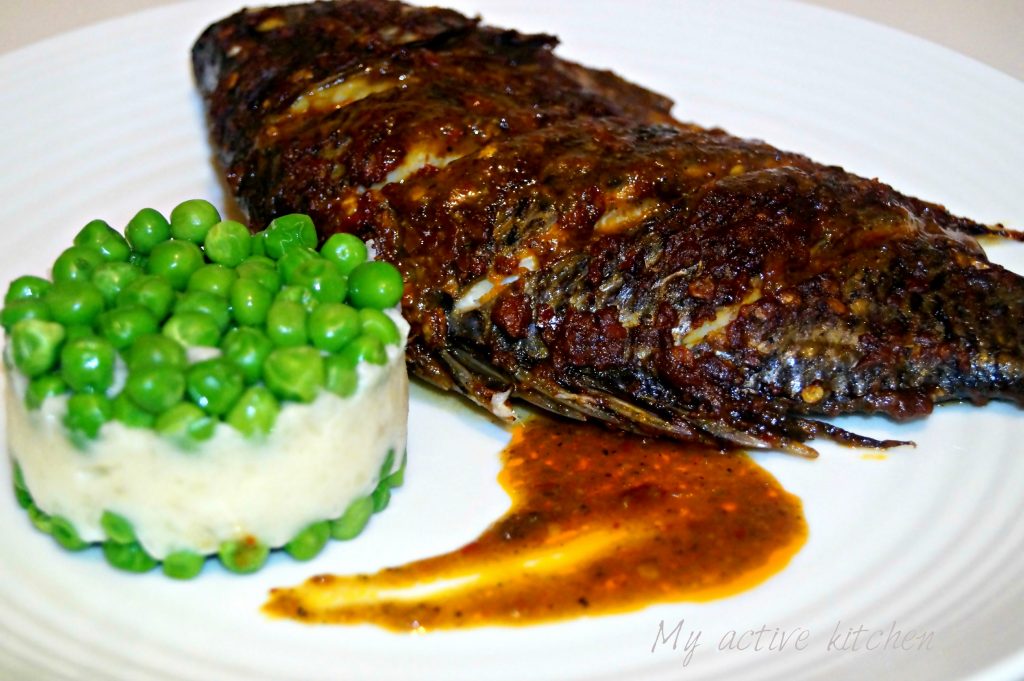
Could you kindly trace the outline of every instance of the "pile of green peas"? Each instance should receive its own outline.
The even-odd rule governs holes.
[[[282,215],[255,236],[241,223],[222,219],[214,206],[205,200],[190,200],[176,206],[168,219],[152,208],[139,211],[121,234],[100,219],[88,223],[53,264],[52,281],[34,276],[20,276],[9,285],[0,319],[10,338],[10,361],[30,380],[25,399],[29,409],[38,409],[47,397],[70,393],[65,423],[74,441],[83,445],[97,436],[103,424],[114,419],[130,427],[151,428],[187,447],[213,436],[216,422],[224,421],[248,437],[269,434],[282,401],[311,402],[324,388],[345,398],[356,390],[358,363],[385,364],[388,345],[402,341],[397,325],[382,310],[396,306],[402,295],[402,275],[388,262],[367,260],[366,244],[350,234],[334,234],[317,251],[318,237],[311,218],[300,214]],[[188,348],[218,348],[208,359],[190,364]],[[117,358],[128,368],[123,388],[113,395]]]
[[[7,360],[29,380],[24,399],[29,410],[39,409],[48,397],[68,395],[64,424],[72,442],[82,449],[98,437],[104,424],[113,420],[133,428],[150,429],[172,440],[187,453],[212,436],[221,421],[252,439],[270,434],[283,402],[311,403],[323,389],[345,398],[357,391],[359,363],[386,364],[388,347],[402,342],[400,329],[384,311],[399,304],[404,286],[399,271],[387,262],[368,260],[367,245],[351,234],[333,234],[321,246],[312,220],[306,214],[281,215],[256,235],[240,222],[223,219],[211,203],[197,198],[176,205],[168,218],[150,207],[138,211],[121,234],[102,219],[88,222],[53,263],[51,279],[28,275],[13,280],[6,294],[0,322],[8,335]],[[141,548],[122,530],[109,538],[120,547],[107,560],[120,567],[148,565]],[[243,573],[265,553],[257,541],[221,550],[221,561]],[[45,515],[31,504],[28,509],[37,527],[46,526],[64,547],[75,546],[77,534],[67,521],[43,520]],[[116,385],[119,362],[128,371],[121,385]],[[194,566],[198,563],[179,557],[170,564]]]

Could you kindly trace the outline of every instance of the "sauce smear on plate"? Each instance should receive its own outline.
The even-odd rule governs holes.
[[[483,625],[525,624],[638,609],[655,603],[708,600],[747,590],[782,569],[805,542],[807,529],[799,499],[785,491],[771,475],[745,455],[613,432],[600,427],[535,417],[518,427],[503,454],[504,467],[499,479],[512,498],[512,508],[477,539],[460,550],[367,575],[314,577],[298,587],[274,589],[264,609],[269,615],[319,623],[371,623],[395,630],[427,630]]]

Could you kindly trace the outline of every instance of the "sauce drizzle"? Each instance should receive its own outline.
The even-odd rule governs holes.
[[[264,609],[269,615],[313,623],[371,623],[394,630],[430,630],[472,626],[523,624],[634,610],[656,603],[707,600],[745,591],[782,569],[805,542],[807,529],[799,499],[785,491],[772,476],[744,454],[612,432],[598,426],[535,417],[518,427],[503,454],[504,467],[498,479],[512,497],[512,508],[477,539],[461,549],[369,575],[342,576],[319,575],[296,587],[274,589]]]

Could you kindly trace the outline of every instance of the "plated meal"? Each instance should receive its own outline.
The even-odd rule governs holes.
[[[213,554],[229,572],[255,572],[277,548],[301,560],[322,556],[303,576],[263,569],[273,588],[264,612],[310,622],[370,622],[401,631],[518,624],[630,611],[653,604],[718,598],[748,589],[787,567],[816,526],[797,498],[737,448],[783,451],[813,458],[824,439],[877,451],[918,439],[915,429],[878,429],[834,416],[870,414],[908,420],[926,416],[938,402],[1021,402],[1024,342],[1019,321],[1024,291],[1020,277],[988,260],[976,237],[1016,238],[1011,230],[954,216],[943,208],[809,158],[673,119],[669,100],[617,77],[555,57],[553,38],[494,28],[451,11],[361,1],[247,10],[212,24],[194,46],[195,80],[207,109],[212,149],[249,227],[219,218],[140,247],[131,234],[90,222],[46,279],[18,279],[5,300],[8,430],[17,499],[35,525],[67,548],[102,557],[118,568],[193,578]],[[405,358],[412,375],[476,404],[479,423],[510,422],[523,401],[551,414],[516,426],[500,478],[513,506],[476,540],[455,551],[406,554],[385,570],[337,568],[328,558],[349,547],[328,540],[353,538],[404,477]],[[375,263],[393,263],[403,297],[361,304],[335,248],[340,242],[366,244]],[[159,296],[124,293],[138,279],[173,293],[158,311]],[[62,293],[95,287],[93,316]],[[325,309],[343,305],[354,312],[324,332]],[[247,298],[216,277],[199,271],[256,283]],[[352,321],[375,348],[336,331]],[[266,251],[278,229],[298,235]],[[245,254],[219,253],[217,245],[238,241]],[[322,294],[323,275],[348,291]],[[185,276],[174,270],[180,258],[197,266]],[[297,363],[270,355],[294,347]],[[117,474],[118,458],[137,468]]]

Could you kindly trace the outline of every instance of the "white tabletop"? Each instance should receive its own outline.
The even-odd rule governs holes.
[[[1024,81],[1024,41],[1021,37],[1024,26],[1024,0],[801,0],[806,2],[859,16],[924,38],[990,65]],[[80,26],[179,0],[3,0],[0,4],[0,54]],[[273,4],[271,0],[254,0],[250,5]]]

